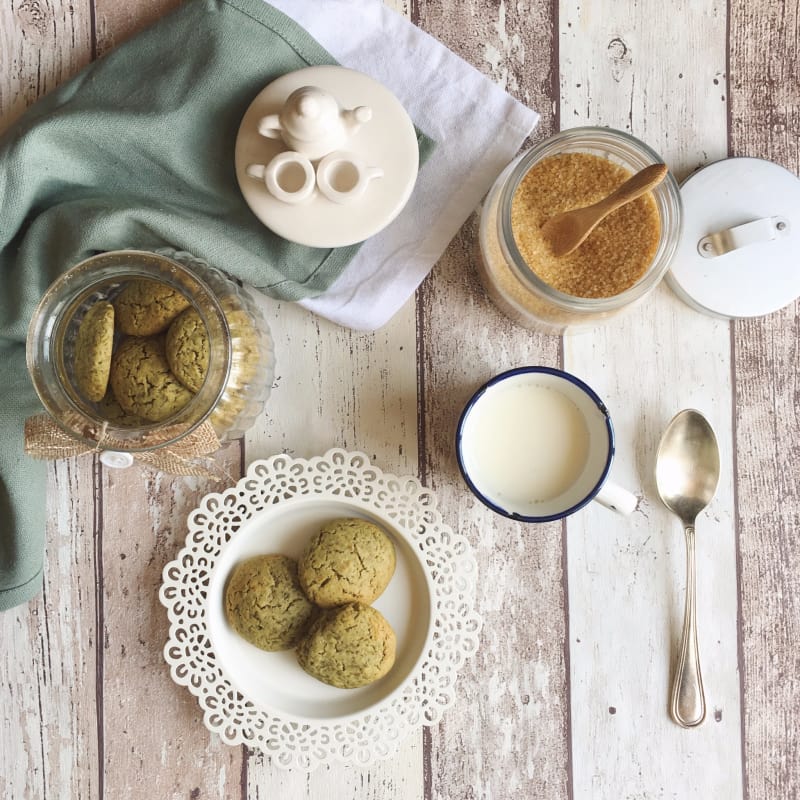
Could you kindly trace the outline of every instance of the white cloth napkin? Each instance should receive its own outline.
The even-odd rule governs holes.
[[[421,169],[412,196],[403,211],[389,226],[365,242],[342,274],[322,296],[301,301],[302,306],[341,325],[361,330],[376,330],[385,324],[404,304],[436,263],[449,243],[535,126],[539,114],[525,107],[450,50],[378,0],[268,0],[273,5],[303,27],[344,66],[361,71],[387,86],[398,98],[417,126],[438,143],[433,153]]]

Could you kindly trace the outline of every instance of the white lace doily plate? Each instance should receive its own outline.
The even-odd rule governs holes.
[[[443,523],[434,495],[412,477],[397,477],[372,466],[365,454],[335,449],[309,460],[282,455],[254,462],[233,489],[207,495],[189,517],[187,542],[176,558],[164,567],[160,599],[169,612],[170,632],[164,652],[175,682],[188,688],[198,698],[207,728],[231,745],[243,744],[264,751],[281,767],[308,770],[337,761],[363,765],[390,756],[407,734],[423,725],[435,724],[453,699],[457,671],[476,650],[481,623],[475,608],[477,565],[467,540]],[[244,558],[268,552],[298,557],[312,534],[324,523],[338,517],[365,517],[382,527],[395,543],[398,564],[389,586],[373,605],[390,621],[397,635],[397,659],[388,676],[362,689],[340,690],[317,681],[300,669],[293,652],[266,653],[243,640],[227,625],[223,610],[224,585],[231,568]]]

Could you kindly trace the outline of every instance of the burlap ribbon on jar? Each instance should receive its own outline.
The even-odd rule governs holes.
[[[132,454],[137,462],[173,475],[226,479],[230,477],[209,457],[220,448],[220,442],[210,422],[205,421],[193,431],[181,437],[183,429],[179,426],[168,427],[143,438],[143,445],[152,444],[152,449],[141,449]],[[105,450],[126,451],[126,441],[109,436],[104,425],[94,436],[92,431],[89,438],[96,438],[97,444],[93,446],[70,435],[46,413],[27,418],[24,428],[24,448],[27,455],[41,460],[57,460]]]

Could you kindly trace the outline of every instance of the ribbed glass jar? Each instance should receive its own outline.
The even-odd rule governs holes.
[[[512,201],[519,186],[532,167],[551,156],[569,153],[584,153],[610,160],[633,174],[651,164],[663,162],[661,157],[644,143],[623,132],[601,127],[582,127],[561,132],[522,154],[504,170],[493,186],[482,206],[480,218],[478,272],[490,298],[511,319],[525,327],[550,333],[566,333],[596,325],[634,304],[652,291],[665,275],[679,241],[682,221],[682,209],[679,188],[671,173],[652,191],[660,222],[659,240],[654,257],[640,278],[628,289],[610,297],[588,298],[566,294],[545,283],[531,268],[520,252],[512,230]]]
[[[154,252],[127,250],[107,252],[82,261],[59,277],[49,288],[31,319],[27,341],[27,362],[34,386],[47,412],[70,436],[103,450],[105,442],[114,442],[112,450],[136,452],[172,445],[209,420],[220,441],[236,438],[250,428],[264,407],[274,379],[274,348],[268,326],[249,293],[221,271],[187,253],[167,249]],[[112,398],[92,403],[80,389],[75,378],[75,343],[78,329],[88,309],[99,301],[113,301],[130,281],[152,280],[178,291],[200,315],[208,340],[208,365],[203,382],[184,406],[162,421],[148,422],[117,412]],[[114,335],[116,343],[124,336],[117,331]]]

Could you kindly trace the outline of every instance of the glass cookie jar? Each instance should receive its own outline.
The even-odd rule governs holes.
[[[531,255],[524,256],[511,219],[515,214],[515,197],[532,169],[551,157],[584,154],[610,163],[609,169],[620,167],[627,173],[634,173],[651,164],[663,162],[661,157],[644,143],[623,132],[601,127],[582,127],[561,132],[522,154],[503,171],[485,199],[480,213],[478,272],[489,297],[510,318],[526,328],[557,334],[581,330],[599,324],[642,299],[656,287],[668,269],[680,238],[682,211],[679,188],[671,173],[651,191],[657,217],[651,250],[643,257],[641,274],[632,285],[608,296],[580,296],[557,289],[537,274]],[[574,175],[547,188],[549,198],[563,196],[562,211],[576,206],[569,198],[570,187],[575,185]],[[577,205],[588,205],[596,199]]]
[[[220,270],[187,253],[167,249],[154,252],[131,250],[112,251],[88,258],[62,274],[48,289],[30,321],[27,342],[27,363],[37,394],[49,415],[67,435],[93,448],[122,457],[103,461],[113,466],[125,466],[132,460],[127,454],[170,448],[207,423],[220,443],[240,436],[255,422],[269,396],[274,376],[274,348],[268,326],[249,293]],[[154,349],[166,354],[164,326],[151,336],[134,336],[117,328],[120,295],[133,284],[144,285],[179,300],[181,310],[193,309],[199,317],[205,341],[202,348],[204,367],[196,384],[187,389],[164,368],[160,377],[130,369],[134,380],[148,392],[163,379],[180,401],[154,415],[119,402],[106,370],[107,392],[91,397],[79,374],[87,373],[79,365],[80,330],[89,310],[100,305],[115,307],[112,365],[122,343],[133,339],[148,340]]]

